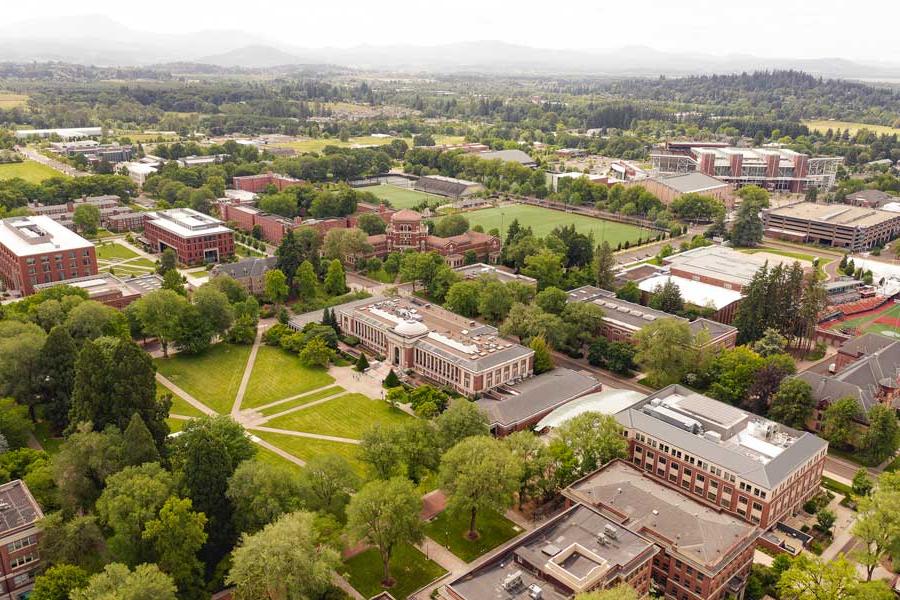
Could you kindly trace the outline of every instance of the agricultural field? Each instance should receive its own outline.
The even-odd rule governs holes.
[[[66,177],[65,175],[48,166],[29,160],[17,163],[10,163],[0,164],[0,180],[6,180],[16,178],[20,178],[29,183],[36,184],[53,177]]]
[[[440,196],[419,191],[409,188],[404,188],[388,184],[382,184],[382,185],[360,188],[360,191],[370,192],[379,198],[390,202],[391,206],[396,209],[405,209],[414,207],[424,201],[429,201],[450,202],[449,200]]]
[[[468,220],[471,226],[481,225],[486,232],[493,228],[498,228],[504,236],[511,222],[516,218],[522,227],[531,227],[536,236],[542,237],[552,232],[556,227],[573,224],[580,233],[587,234],[593,232],[596,244],[606,239],[614,249],[620,243],[628,242],[633,243],[639,238],[649,236],[652,231],[632,225],[603,220],[576,214],[530,205],[516,205],[484,209],[463,213]]]
[[[25,105],[28,99],[27,95],[20,94],[9,92],[0,91],[0,109],[10,109]]]
[[[824,134],[829,128],[835,130],[839,128],[843,130],[849,129],[852,136],[859,130],[864,128],[878,135],[887,134],[887,135],[900,134],[900,128],[855,122],[824,120],[806,120],[802,122],[811,130],[816,131]]]

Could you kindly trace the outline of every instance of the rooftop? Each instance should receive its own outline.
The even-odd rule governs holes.
[[[589,412],[597,412],[608,415],[613,415],[632,406],[644,398],[645,394],[636,391],[624,389],[607,388],[599,392],[588,394],[555,409],[543,418],[535,425],[534,429],[540,431],[546,428],[554,428],[581,414]]]
[[[0,221],[0,243],[10,249],[16,256],[23,257],[55,252],[91,248],[93,244],[48,216],[39,215],[20,217],[11,217]]]
[[[40,507],[31,494],[25,483],[19,479],[0,485],[0,537],[21,527],[30,525],[43,518],[43,514]]]
[[[627,463],[617,460],[571,485],[566,494],[597,508],[605,515],[611,516],[624,527],[636,531],[668,548],[674,553],[702,567],[708,572],[715,572],[724,567],[734,554],[753,544],[760,532],[758,528],[724,512],[708,507],[694,499],[655,481]]]
[[[523,151],[518,149],[511,149],[507,150],[503,150],[482,152],[477,155],[484,160],[491,160],[498,159],[509,162],[516,162],[523,165],[533,165],[537,163],[530,155]]]
[[[477,182],[462,179],[439,175],[429,175],[419,178],[424,179],[462,185],[467,186],[480,186],[481,184]]]
[[[718,310],[727,307],[742,298],[742,294],[736,290],[731,290],[721,287],[677,276],[661,274],[643,280],[638,283],[638,288],[645,292],[653,293],[655,289],[670,281],[677,285],[685,302],[700,307],[710,306]]]
[[[59,285],[67,285],[85,290],[91,299],[108,295],[119,291],[123,296],[144,295],[162,287],[162,279],[159,275],[152,273],[129,278],[121,278],[108,273],[101,272],[96,275],[88,276],[56,282],[40,284],[34,286],[36,290],[47,289]]]
[[[723,188],[729,185],[721,180],[699,172],[692,173],[682,174],[663,177],[657,179],[660,183],[681,193],[702,193]]]
[[[473,370],[481,370],[533,354],[532,350],[501,337],[496,328],[470,321],[434,305],[426,308],[423,302],[417,303],[405,298],[395,298],[375,297],[349,303],[335,307],[336,311],[348,314],[381,330],[389,331],[406,338],[415,338],[422,347],[450,361]]]
[[[867,227],[877,225],[898,218],[897,213],[870,208],[844,205],[826,204],[819,204],[808,202],[801,202],[777,208],[764,211],[771,215],[851,227]]]
[[[256,257],[243,259],[232,263],[220,263],[213,267],[213,275],[227,275],[235,279],[239,279],[247,277],[252,277],[261,276],[267,271],[275,268],[277,257],[269,257],[261,258]]]
[[[547,372],[524,380],[518,384],[501,386],[491,391],[490,397],[484,397],[476,401],[478,406],[486,412],[491,423],[507,426],[516,424],[544,411],[558,407],[596,389],[600,384],[594,377],[565,368],[557,368]]]
[[[716,245],[711,245],[675,254],[664,259],[669,266],[698,275],[729,282],[742,286],[748,284],[759,269],[766,264],[772,267],[779,263],[788,266],[798,261],[803,268],[811,267],[810,262],[773,254],[760,255],[741,252],[726,246]]]
[[[150,223],[181,237],[196,237],[231,232],[229,228],[225,227],[221,220],[188,208],[176,208],[148,214]]]
[[[616,415],[620,423],[627,428],[641,431],[658,439],[665,440],[687,452],[717,465],[746,481],[771,489],[788,477],[813,454],[828,447],[826,442],[812,434],[795,430],[695,392],[677,384],[666,387]]]
[[[452,590],[467,600],[509,600],[516,598],[527,600],[537,587],[545,600],[563,600],[588,589],[605,579],[610,572],[623,568],[641,555],[654,555],[657,551],[649,540],[624,527],[587,506],[579,504],[534,531],[506,552],[487,564],[476,568],[448,584]]]
[[[533,278],[511,272],[501,267],[480,263],[476,263],[455,269],[456,272],[466,279],[477,279],[481,277],[486,277],[499,280],[504,283],[515,281],[534,286],[537,282]]]

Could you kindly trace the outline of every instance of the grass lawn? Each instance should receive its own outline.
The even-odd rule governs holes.
[[[360,146],[377,146],[390,144],[393,140],[398,138],[388,137],[359,136],[361,137],[350,137],[346,143],[337,138],[322,138],[299,140],[276,145],[276,146],[292,148],[299,153],[321,152],[327,146],[347,147]],[[435,144],[451,144],[460,143],[465,139],[461,136],[434,135]],[[412,138],[399,138],[404,139],[408,145],[412,147]]]
[[[740,249],[741,252],[749,254],[764,253],[777,255],[804,261],[813,262],[817,257],[811,254],[783,250],[775,248],[760,247],[758,248],[752,248]],[[820,263],[824,265],[831,261],[831,259],[820,258]]]
[[[156,359],[155,362],[160,373],[204,404],[221,414],[229,414],[246,365],[251,346],[247,345],[236,345],[224,343],[217,343],[202,354],[196,356],[188,355],[174,355],[167,359]]]
[[[312,369],[302,366],[297,356],[282,349],[269,346],[260,346],[258,353],[242,404],[242,408],[252,408],[332,384],[335,380],[323,369]]]
[[[125,265],[117,264],[108,264],[100,266],[99,270],[112,273],[116,275],[141,275],[153,272],[156,268],[152,267],[147,267],[140,265],[133,265],[130,263]]]
[[[544,237],[558,226],[574,224],[577,231],[586,235],[593,231],[595,244],[605,240],[614,248],[625,241],[634,242],[640,237],[648,237],[651,233],[655,236],[655,232],[627,224],[618,223],[541,207],[526,205],[495,207],[463,213],[472,226],[481,225],[485,232],[497,227],[504,237],[511,222],[516,218],[523,227],[531,227],[536,237]]]
[[[345,390],[339,386],[332,386],[305,395],[290,401],[281,403],[270,407],[260,411],[261,414],[268,416],[276,414],[292,408],[300,406],[334,395],[344,392]]]
[[[302,468],[298,465],[290,461],[262,446],[257,446],[257,454],[256,452],[255,460],[261,463],[265,463],[290,468],[288,469],[298,470]]]
[[[186,426],[189,421],[188,420],[172,418],[171,417],[166,419],[166,423],[167,423],[169,427],[170,433],[175,433],[180,431]]]
[[[346,573],[349,582],[363,597],[370,598],[385,590],[398,600],[402,600],[417,590],[446,573],[440,565],[426,558],[424,554],[410,544],[403,544],[395,548],[390,563],[390,572],[396,583],[390,588],[382,588],[381,583],[383,568],[379,552],[373,548],[356,555],[345,562],[342,570]]]
[[[886,310],[874,314],[870,314],[836,323],[831,327],[836,329],[847,328],[859,329],[861,333],[877,333],[895,338],[900,338],[900,327],[892,323],[878,323],[877,321],[882,318],[889,319],[900,319],[900,304],[894,304]]]
[[[0,92],[0,109],[11,109],[16,107],[25,105],[28,99],[27,95],[10,92]]]
[[[469,522],[469,514],[452,514],[446,509],[430,522],[425,525],[425,534],[430,538],[451,550],[457,556],[466,562],[470,562],[522,532],[521,528],[498,513],[491,511],[481,511],[476,517],[476,528],[480,537],[474,541],[466,538]]]
[[[424,200],[431,201],[440,201],[442,204],[451,201],[440,196],[419,191],[387,184],[378,185],[360,188],[360,191],[372,192],[378,198],[389,201],[392,207],[398,209],[411,208],[419,204]]]
[[[126,259],[137,258],[139,255],[127,247],[117,243],[107,243],[95,246],[96,254],[98,259],[111,260],[119,259],[124,260]]]
[[[30,183],[39,183],[52,177],[68,177],[48,166],[32,161],[27,160],[23,162],[0,164],[0,180],[5,180],[15,178],[20,178]]]
[[[829,128],[835,130],[839,128],[842,130],[850,129],[850,135],[854,135],[860,129],[864,128],[878,135],[887,134],[887,135],[900,134],[900,129],[887,126],[866,124],[866,123],[842,121],[822,120],[804,120],[803,123],[811,130],[818,131],[824,134]]]
[[[48,454],[53,455],[58,451],[64,439],[60,437],[53,437],[50,424],[44,420],[34,425],[34,434],[41,446]]]
[[[338,455],[346,459],[360,476],[365,474],[365,467],[357,458],[357,445],[323,440],[253,430],[252,434],[265,441],[277,446],[283,450],[304,461],[308,461],[317,456],[328,454]]]
[[[360,438],[363,432],[375,423],[398,424],[411,417],[402,411],[392,408],[386,401],[370,399],[358,393],[353,393],[338,397],[321,404],[274,419],[266,424],[269,427],[356,439]]]
[[[172,403],[169,414],[173,414],[190,417],[199,417],[205,415],[203,413],[167,387],[157,381],[156,383],[157,393],[157,398],[168,393],[172,399]]]

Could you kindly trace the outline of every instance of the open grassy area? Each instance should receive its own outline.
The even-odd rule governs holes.
[[[121,259],[122,260],[139,257],[139,255],[135,252],[127,247],[114,242],[97,245],[95,249],[98,259],[111,260]]]
[[[388,591],[394,598],[401,600],[432,581],[444,575],[446,571],[436,563],[426,558],[424,554],[414,547],[406,544],[396,547],[390,562],[390,572],[396,583],[390,588],[382,588],[381,583],[383,569],[380,555],[376,549],[369,549],[345,561],[342,571],[346,573],[349,583],[366,598],[372,597],[383,591]]]
[[[491,511],[481,511],[476,517],[476,526],[479,536],[477,540],[469,540],[466,536],[469,524],[469,514],[455,513],[445,510],[434,519],[425,525],[425,535],[444,546],[448,547],[454,554],[466,562],[470,562],[522,532],[521,528],[498,513]]]
[[[0,180],[6,180],[16,178],[20,178],[30,183],[39,183],[52,177],[66,177],[66,176],[48,166],[33,161],[28,160],[18,163],[10,163],[0,164]]]
[[[858,329],[861,333],[877,333],[895,338],[900,338],[900,304],[894,304],[886,310],[873,314],[867,314],[853,319],[849,319],[832,326],[839,329],[846,328]]]
[[[252,408],[332,384],[335,380],[323,369],[312,369],[302,366],[297,356],[282,349],[269,346],[260,346],[258,353],[242,404],[242,408]]]
[[[0,109],[11,109],[16,107],[25,105],[28,99],[28,95],[0,91]]]
[[[296,399],[274,405],[260,411],[262,415],[269,416],[331,396],[344,392],[345,390],[339,386],[331,386],[326,388],[306,394]]]
[[[49,423],[45,421],[41,421],[34,425],[34,434],[41,446],[48,454],[53,455],[58,451],[64,440],[62,437],[54,437]]]
[[[850,134],[853,135],[860,129],[867,129],[878,135],[887,134],[887,135],[900,134],[900,129],[887,126],[866,124],[866,123],[842,121],[822,120],[804,120],[803,123],[811,130],[820,132],[824,134],[829,128],[835,130],[839,128],[842,130],[850,129]]]
[[[265,441],[277,446],[283,450],[302,460],[307,461],[317,456],[328,454],[338,455],[346,459],[358,474],[363,475],[366,467],[357,459],[358,446],[354,444],[342,443],[277,433],[258,431],[252,431],[252,434]]]
[[[99,265],[99,270],[112,273],[118,276],[133,276],[146,274],[154,271],[156,267],[144,265],[135,261],[135,263],[119,264],[109,264]]]
[[[746,248],[740,249],[741,252],[749,254],[764,253],[777,255],[798,260],[811,262],[817,258],[815,255],[784,250],[775,248],[760,247],[758,248]],[[820,259],[820,263],[824,265],[831,261],[829,259]]]
[[[156,359],[155,362],[160,373],[204,404],[221,414],[229,414],[246,365],[250,350],[249,346],[220,343],[214,345],[205,352],[197,356],[183,355],[175,355],[167,359]]]
[[[175,433],[180,431],[186,426],[189,421],[184,419],[179,419],[170,417],[165,420],[169,427],[170,433]]]
[[[203,416],[203,413],[167,387],[157,381],[156,384],[158,398],[164,394],[169,394],[172,399],[172,403],[169,414],[172,414],[191,417],[198,417]]]
[[[341,396],[318,405],[279,417],[267,423],[269,427],[328,435],[354,439],[359,439],[364,431],[375,423],[398,424],[411,417],[402,411],[393,408],[383,400],[374,400],[357,393],[352,393]]]
[[[418,191],[410,188],[404,188],[393,185],[385,184],[360,188],[360,191],[370,192],[379,198],[388,201],[393,208],[400,209],[411,208],[426,200],[431,201],[450,202],[450,200],[436,195]]]
[[[256,461],[275,465],[285,467],[296,470],[301,469],[301,467],[264,447],[257,445],[257,452],[255,458]]]
[[[558,226],[574,224],[577,231],[586,235],[593,231],[595,244],[605,240],[614,248],[625,241],[634,242],[640,237],[648,237],[652,231],[634,226],[536,206],[526,205],[515,205],[471,211],[462,214],[469,220],[471,226],[481,225],[486,232],[497,227],[504,237],[511,222],[516,218],[523,227],[531,227],[536,237],[544,237]]]
[[[350,137],[346,143],[337,138],[323,138],[300,140],[275,145],[275,146],[292,148],[299,153],[321,152],[327,146],[347,147],[370,146],[377,146],[390,144],[395,139],[403,139],[411,148],[412,138],[377,137],[371,136],[360,136],[358,137]],[[465,139],[461,136],[434,135],[435,144],[453,144],[460,143]]]

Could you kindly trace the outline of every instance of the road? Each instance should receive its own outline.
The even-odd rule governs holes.
[[[90,174],[45,156],[34,150],[20,145],[17,150],[27,158],[35,162],[46,165],[63,174],[74,177],[86,176]]]

